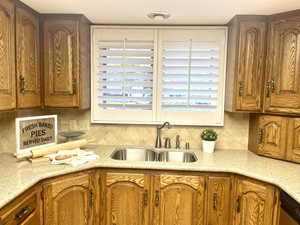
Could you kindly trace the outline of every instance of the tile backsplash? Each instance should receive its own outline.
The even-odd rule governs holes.
[[[37,111],[29,111],[14,113],[0,113],[0,152],[15,152],[15,117],[49,114],[58,114],[59,131],[76,130],[82,130],[86,131],[88,137],[94,137],[98,144],[109,145],[120,145],[143,146],[154,146],[156,135],[156,127],[151,125],[114,125],[90,124],[90,111],[58,110],[60,111],[49,111],[45,112]],[[249,119],[248,114],[225,113],[225,127],[214,127],[219,136],[216,147],[219,149],[247,149],[248,141],[248,135]],[[175,136],[178,134],[181,138],[181,147],[184,147],[186,142],[189,142],[191,148],[200,148],[201,145],[200,134],[204,127],[190,126],[175,126],[170,129],[162,129],[162,137],[171,137],[172,146],[175,146]]]

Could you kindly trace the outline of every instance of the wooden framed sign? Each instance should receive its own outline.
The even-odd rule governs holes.
[[[31,150],[55,144],[57,143],[57,115],[52,115],[48,116],[40,116],[32,117],[16,118],[16,134],[17,154],[24,153],[31,151]]]

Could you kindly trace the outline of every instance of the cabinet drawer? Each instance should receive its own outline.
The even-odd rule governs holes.
[[[37,194],[36,194],[28,196],[22,199],[18,198],[19,201],[14,201],[11,206],[10,204],[7,208],[9,209],[4,211],[4,213],[0,215],[0,225],[16,225],[20,224],[26,219],[30,216],[31,218],[36,216],[33,214],[36,212],[38,207],[38,203]],[[36,215],[38,218],[40,216]],[[15,204],[13,203],[18,202]]]

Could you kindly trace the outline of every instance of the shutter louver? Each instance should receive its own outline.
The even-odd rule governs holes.
[[[217,43],[213,42],[194,41],[191,39],[188,41],[162,41],[162,67],[161,71],[162,77],[161,106],[162,110],[175,111],[216,111],[218,103],[219,79],[219,47]]]
[[[123,39],[125,40],[102,40],[97,42],[97,82],[97,101],[100,108],[104,110],[152,110],[153,71],[153,54],[154,44],[153,40],[145,41]]]

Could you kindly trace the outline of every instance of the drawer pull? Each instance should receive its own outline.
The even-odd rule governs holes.
[[[28,207],[25,207],[15,214],[15,220],[17,220],[21,219],[26,215],[32,210],[32,207],[30,206],[26,206]]]

